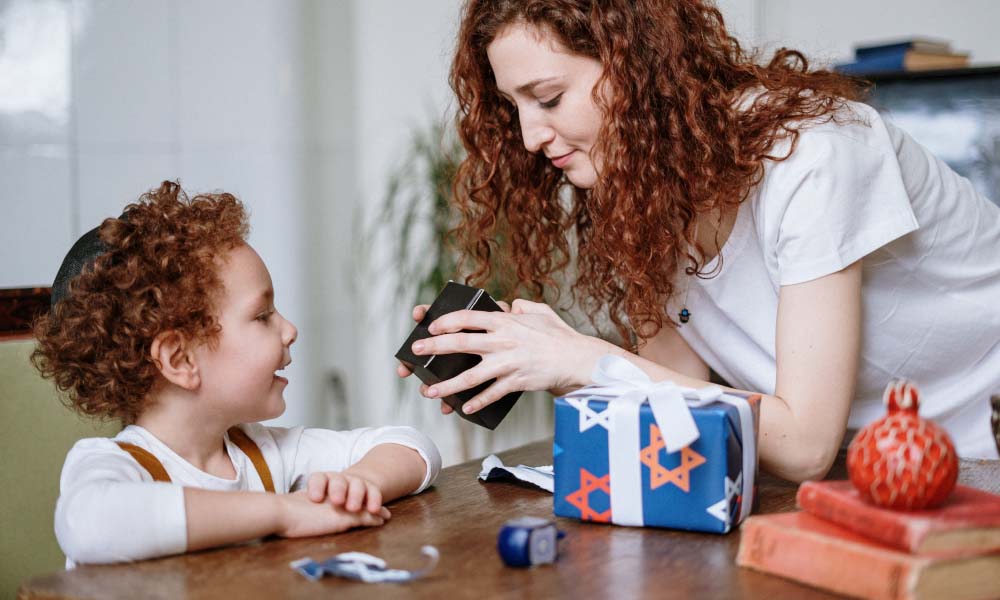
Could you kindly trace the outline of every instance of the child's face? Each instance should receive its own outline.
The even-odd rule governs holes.
[[[219,273],[223,288],[217,301],[217,316],[222,330],[214,344],[202,344],[195,351],[201,382],[200,392],[212,410],[235,423],[254,422],[278,417],[285,409],[283,393],[288,381],[275,373],[291,362],[290,347],[297,337],[297,328],[275,310],[273,288],[269,272],[258,254],[250,246],[242,245],[230,251],[225,260],[220,262]]]

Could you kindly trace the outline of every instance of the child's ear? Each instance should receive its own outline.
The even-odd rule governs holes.
[[[150,355],[161,374],[167,381],[184,389],[194,391],[200,384],[200,373],[189,342],[180,332],[172,330],[162,332],[155,337],[150,348]]]

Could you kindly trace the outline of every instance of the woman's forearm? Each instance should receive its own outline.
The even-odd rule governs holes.
[[[561,396],[592,383],[592,378],[594,369],[601,357],[607,354],[612,354],[628,358],[638,357],[619,347],[607,341],[591,336],[580,334],[580,339],[572,350],[572,354],[568,354],[565,364],[567,368],[564,376],[560,378],[560,384],[547,391],[555,396]]]
[[[556,396],[563,395],[592,383],[593,371],[602,356],[610,354],[626,358],[638,366],[655,381],[669,380],[686,387],[702,387],[710,384],[706,381],[685,375],[680,372],[639,356],[609,342],[593,337],[580,334],[583,339],[566,363],[568,368],[563,385],[548,391]]]
[[[759,437],[758,441],[759,459],[763,469],[775,475],[793,481],[821,478],[828,471],[834,460],[847,424],[824,422],[814,414],[797,414],[787,400],[775,395],[762,394]],[[696,388],[713,385],[707,381],[685,375],[677,371],[604,342],[609,352],[628,359],[643,370],[654,381],[671,381],[682,386]],[[751,391],[723,387],[728,391],[743,393],[756,393]],[[564,394],[572,389],[557,390]],[[589,383],[589,375],[586,382],[576,388]]]

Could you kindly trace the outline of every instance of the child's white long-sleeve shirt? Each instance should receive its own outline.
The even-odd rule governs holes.
[[[71,568],[77,563],[106,563],[138,560],[185,552],[187,545],[187,530],[183,487],[222,491],[264,491],[263,483],[249,458],[226,436],[225,443],[236,472],[234,480],[219,478],[194,467],[142,427],[131,425],[122,430],[115,438],[89,438],[78,441],[68,454],[61,474],[60,492],[55,515],[55,534]],[[434,481],[440,471],[441,459],[437,447],[427,436],[410,427],[361,428],[343,432],[323,429],[268,427],[257,423],[240,426],[259,447],[270,469],[276,493],[287,493],[305,486],[308,475],[317,471],[341,471],[360,460],[375,445],[390,443],[413,448],[425,461],[426,469],[422,483],[414,493],[422,491]],[[126,442],[146,449],[158,458],[171,478],[171,483],[154,482],[152,476],[115,442]]]

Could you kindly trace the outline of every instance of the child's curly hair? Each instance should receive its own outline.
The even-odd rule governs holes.
[[[127,207],[121,218],[104,219],[97,233],[108,249],[70,281],[68,294],[33,324],[37,346],[30,359],[44,377],[53,379],[69,407],[85,415],[119,419],[125,424],[134,423],[160,374],[150,354],[151,343],[159,333],[175,329],[191,342],[213,341],[221,330],[213,313],[215,296],[222,286],[217,273],[218,260],[227,251],[243,243],[249,231],[247,213],[239,200],[229,193],[201,194],[189,199],[177,182],[165,181],[157,189],[151,190]]]

